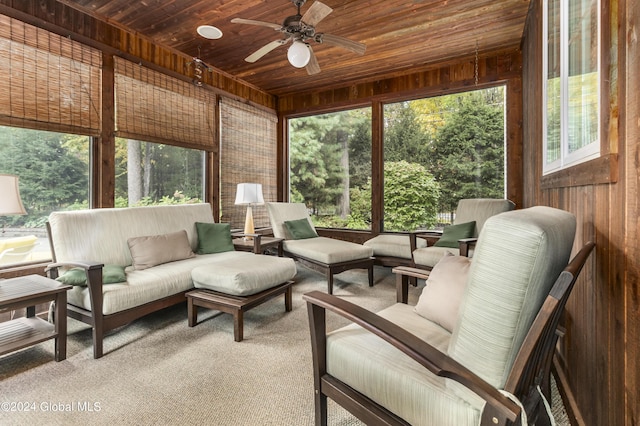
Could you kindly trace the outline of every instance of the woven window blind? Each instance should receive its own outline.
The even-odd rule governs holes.
[[[275,113],[271,113],[227,98],[221,98],[220,107],[221,125],[220,174],[221,222],[229,222],[232,228],[244,228],[246,206],[234,205],[237,184],[245,182],[262,184],[264,201],[277,201],[277,117]],[[254,223],[256,228],[270,226],[265,206],[253,206]]]
[[[215,134],[216,128],[215,111],[216,95],[205,89],[123,59],[116,56],[115,65],[116,136],[144,141],[198,148],[213,148],[215,144]]]
[[[77,42],[6,16],[0,14],[0,107],[0,124],[46,130],[83,134],[95,136],[99,135],[101,126],[101,77],[102,57],[100,51]]]

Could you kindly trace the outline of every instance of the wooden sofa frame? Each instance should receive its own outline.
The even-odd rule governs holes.
[[[457,381],[487,401],[481,417],[481,425],[509,425],[521,423],[521,409],[516,403],[459,363],[399,326],[363,308],[341,299],[316,291],[302,295],[307,302],[312,345],[315,394],[315,425],[327,425],[327,397],[332,399],[367,424],[408,425],[404,420],[329,374],[326,369],[326,311],[328,310],[348,319],[383,339],[422,365],[434,374]],[[533,322],[516,358],[506,382],[504,389],[514,395],[522,402],[529,421],[536,424],[549,424],[538,387],[542,389],[548,399],[550,395],[550,371],[558,334],[558,324],[568,298],[579,274],[594,246],[590,241],[583,247],[559,276]],[[404,288],[408,285],[406,279],[398,277],[398,285]],[[399,288],[399,294],[405,291]]]

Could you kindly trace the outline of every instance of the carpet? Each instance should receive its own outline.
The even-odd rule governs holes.
[[[1,397],[0,425],[69,425],[82,424],[105,425],[200,424],[223,425],[313,425],[314,421],[312,365],[306,306],[301,294],[313,290],[326,291],[326,282],[323,276],[298,265],[298,273],[293,290],[293,310],[286,314],[281,296],[245,313],[244,341],[233,342],[233,321],[231,315],[203,309],[199,310],[199,324],[192,328],[187,327],[186,305],[179,305],[147,316],[109,334],[104,341],[105,356],[97,360],[92,359],[91,330],[84,324],[69,318],[69,329],[67,359],[61,362],[53,362],[53,340],[0,358]],[[333,293],[375,311],[395,303],[395,277],[388,268],[375,267],[375,287],[368,288],[366,271],[348,271],[336,276]],[[363,424],[338,405],[329,400],[329,424],[349,426]],[[348,324],[342,318],[328,314],[328,330]],[[415,304],[421,288],[410,288],[410,303]]]

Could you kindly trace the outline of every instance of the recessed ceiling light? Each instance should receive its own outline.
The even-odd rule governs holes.
[[[197,28],[197,33],[201,36],[208,39],[218,39],[222,37],[222,31],[216,27],[208,25],[202,25]]]

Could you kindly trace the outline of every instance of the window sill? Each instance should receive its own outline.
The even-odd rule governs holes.
[[[541,177],[541,189],[548,189],[588,185],[607,184],[618,182],[618,154],[610,154],[546,175]]]

